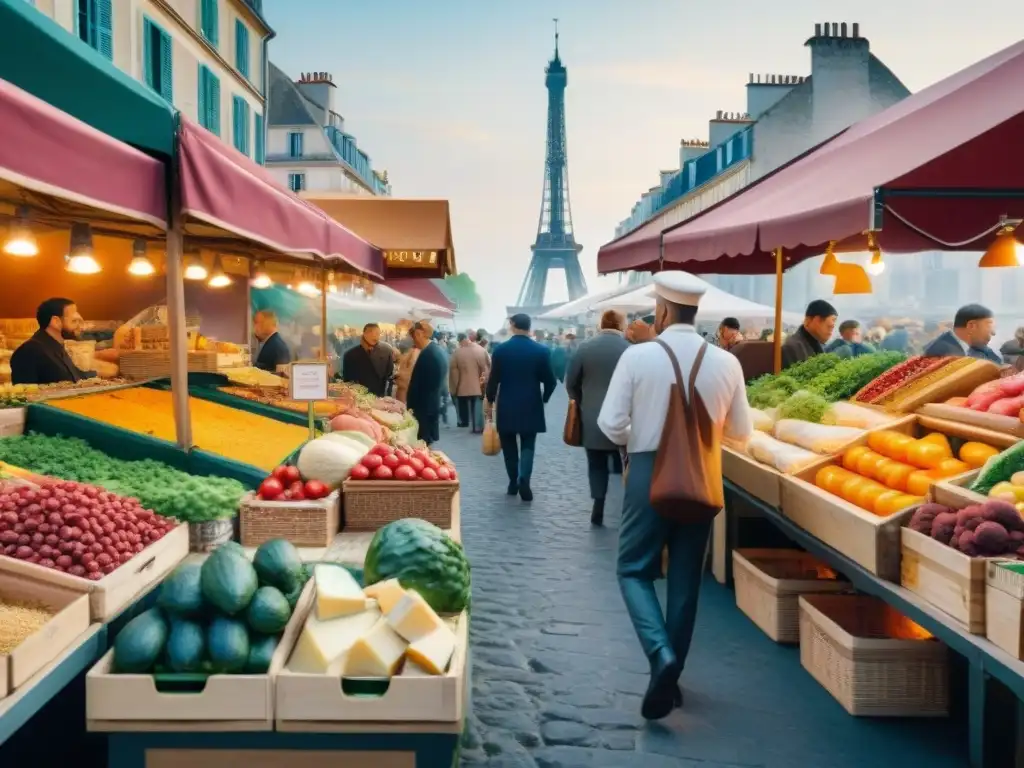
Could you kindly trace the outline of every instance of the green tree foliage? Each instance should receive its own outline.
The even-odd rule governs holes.
[[[482,308],[482,303],[473,280],[467,273],[462,272],[456,275],[450,275],[444,278],[442,289],[457,306],[458,311],[470,313],[478,311]]]

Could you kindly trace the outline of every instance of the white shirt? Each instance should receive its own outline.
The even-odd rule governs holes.
[[[957,336],[954,331],[953,335],[961,347],[965,356],[969,356],[970,351],[970,347],[967,342],[966,342],[958,336]]]
[[[657,451],[667,412],[671,385],[675,382],[674,370],[666,351],[654,341],[631,346],[621,357],[614,372],[597,421],[598,426],[613,443],[627,446],[628,453]],[[732,442],[743,443],[751,436],[753,428],[741,366],[733,354],[709,344],[696,379],[696,387],[712,419],[723,426],[724,437]],[[689,371],[704,340],[691,325],[677,324],[665,329],[659,336],[676,354],[682,374],[684,387],[689,387]]]

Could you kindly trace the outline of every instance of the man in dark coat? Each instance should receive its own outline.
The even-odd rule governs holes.
[[[492,355],[490,372],[486,388],[486,400],[493,405],[498,399],[496,424],[509,481],[507,492],[509,496],[518,494],[524,502],[534,498],[530,486],[537,434],[546,431],[544,406],[550,398],[556,386],[548,349],[530,338],[531,318],[525,314],[516,314],[510,318],[511,337],[497,348]]]
[[[591,519],[593,525],[602,525],[610,471],[619,455],[619,448],[596,425],[610,380],[620,357],[631,346],[624,334],[626,322],[623,313],[609,309],[601,317],[599,334],[583,342],[570,362],[565,384],[569,397],[577,403],[580,412],[582,441],[587,456],[589,485],[593,504]]]
[[[838,312],[828,301],[819,299],[811,302],[807,307],[803,324],[782,343],[782,368],[785,369],[824,352],[823,345],[828,342],[835,328]]]
[[[289,364],[292,360],[290,350],[278,330],[278,320],[275,312],[267,310],[262,310],[255,313],[253,323],[253,333],[261,345],[255,363],[255,367],[275,374],[279,366]]]
[[[385,396],[387,385],[393,374],[394,368],[394,355],[390,346],[380,341],[381,332],[378,323],[369,323],[364,326],[360,343],[346,351],[342,359],[342,381],[363,385],[372,395],[380,397]]]
[[[441,413],[442,391],[447,385],[448,364],[446,356],[433,339],[433,329],[429,323],[421,320],[414,324],[410,332],[415,347],[420,351],[410,378],[406,403],[419,424],[418,438],[430,445],[439,439],[439,422]]]
[[[61,382],[74,382],[98,376],[94,371],[83,371],[74,364],[64,345],[65,340],[80,339],[83,320],[73,300],[62,298],[50,298],[38,306],[36,317],[39,329],[33,336],[18,347],[10,361],[13,384],[51,384]]]
[[[839,338],[832,341],[823,348],[826,353],[833,353],[842,358],[854,357],[875,352],[874,346],[863,342],[860,322],[852,319],[841,322],[839,326]]]
[[[990,309],[978,304],[970,304],[959,308],[954,319],[954,328],[938,336],[925,347],[923,354],[927,356],[967,356],[990,361],[999,364],[1003,363],[1002,357],[988,346],[995,333],[995,319]]]

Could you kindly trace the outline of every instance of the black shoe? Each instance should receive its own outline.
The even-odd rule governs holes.
[[[673,704],[675,708],[681,708],[683,705],[683,693],[681,687],[677,685],[673,698]]]
[[[519,485],[515,482],[510,482],[507,489],[507,496],[516,496],[519,492]]]
[[[518,491],[521,499],[526,502],[529,502],[533,500],[533,494],[528,484],[524,482],[519,485]]]
[[[661,648],[651,659],[651,675],[649,685],[642,702],[641,713],[646,720],[656,720],[664,718],[672,711],[678,690],[678,679],[681,673],[681,668],[673,653],[668,648]]]
[[[591,524],[597,526],[603,526],[604,510],[604,499],[595,499],[593,502],[593,506],[591,518]]]

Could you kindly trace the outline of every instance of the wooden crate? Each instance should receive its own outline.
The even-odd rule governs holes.
[[[849,584],[836,579],[836,574],[804,551],[788,549],[744,549],[733,551],[733,571],[737,607],[773,640],[779,643],[799,643],[799,611],[798,598],[801,594],[840,591],[849,588]]]
[[[159,540],[150,545],[118,568],[98,581],[92,581],[23,561],[9,558],[0,558],[4,570],[57,586],[88,591],[90,598],[90,614],[93,622],[107,623],[163,579],[189,552],[189,533],[187,524],[181,524]]]
[[[784,476],[782,482],[782,513],[802,528],[874,574],[896,583],[899,578],[900,546],[900,527],[910,514],[910,510],[902,510],[885,517],[877,516],[817,487],[814,483],[815,474],[824,466],[841,465],[839,457],[828,458],[809,466],[792,476]]]
[[[406,518],[419,518],[445,529],[451,528],[451,513],[453,500],[459,491],[459,481],[398,481],[354,480],[348,479],[343,485],[344,530],[363,531],[374,531],[390,522]]]
[[[447,673],[440,676],[411,676],[399,675],[391,678],[385,693],[378,697],[346,694],[338,676],[294,673],[283,667],[277,675],[275,689],[277,730],[288,730],[290,722],[302,724],[304,730],[314,727],[317,732],[330,732],[337,727],[356,722],[397,723],[461,723],[466,713],[467,662],[469,650],[468,613],[464,612],[454,621],[457,645]],[[315,603],[315,583],[311,580],[304,591],[293,616],[303,622]]]
[[[170,351],[147,350],[126,352],[122,353],[119,359],[120,375],[125,378],[136,380],[170,377],[171,365]],[[216,351],[188,351],[187,356],[187,372],[201,372],[214,373],[218,372],[217,355]]]
[[[0,700],[24,685],[30,678],[57,658],[90,628],[89,596],[86,588],[73,589],[41,582],[5,569],[7,561],[17,562],[9,558],[0,558],[0,601],[16,600],[40,604],[55,612],[53,617],[42,627],[24,640],[8,654],[0,654]]]
[[[916,413],[922,416],[941,419],[947,421],[957,422],[989,431],[1019,439],[1024,438],[1024,423],[1017,417],[1013,417],[976,411],[965,407],[949,405],[938,403],[931,403],[920,407]]]
[[[800,653],[802,666],[852,715],[900,717],[915,716],[947,716],[949,707],[948,652],[946,646],[878,599],[863,595],[818,595],[800,596]]]
[[[951,616],[973,634],[985,634],[986,565],[989,559],[977,557],[972,558],[926,535],[905,527],[901,531],[901,549],[900,584]]]
[[[8,408],[0,409],[0,438],[4,437],[20,435],[24,433],[26,417],[26,408],[20,407],[18,408]]]
[[[302,501],[269,501],[258,499],[254,493],[247,493],[240,502],[239,513],[241,544],[246,547],[256,547],[273,538],[285,538],[297,547],[329,547],[340,527],[340,493],[335,491],[323,499]]]
[[[938,482],[932,486],[931,497],[934,502],[951,507],[962,508],[971,504],[979,504],[984,502],[988,497],[970,490],[970,485],[974,483],[981,470],[974,471]]]
[[[195,692],[160,692],[152,675],[134,674],[117,674],[112,671],[114,650],[108,651],[86,675],[86,717],[89,731],[117,732],[122,731],[271,731],[274,723],[274,680],[291,653],[305,620],[297,607],[282,635],[267,674],[211,674],[203,687]],[[311,586],[304,594],[312,603],[313,591]]]
[[[742,452],[722,446],[722,476],[771,507],[779,508],[781,500],[781,473],[772,467],[758,462]]]
[[[985,635],[992,643],[1015,658],[1024,660],[1024,575],[1000,566],[1001,562],[1019,563],[1021,561],[1004,561],[993,559],[986,562],[985,610]]]

